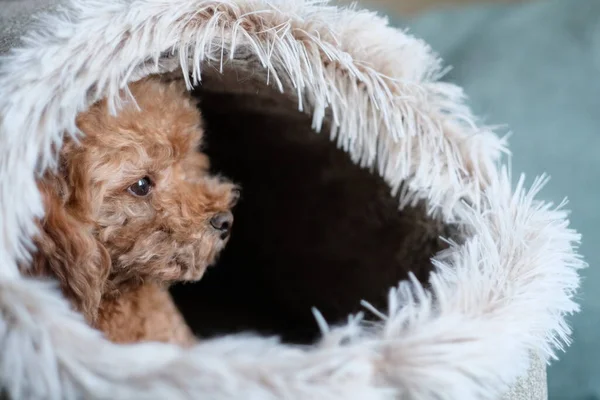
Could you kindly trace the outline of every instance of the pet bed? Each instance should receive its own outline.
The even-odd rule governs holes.
[[[10,399],[140,398],[279,399],[542,399],[546,397],[545,363],[568,343],[570,331],[563,318],[578,309],[572,298],[578,286],[577,269],[584,265],[575,250],[580,237],[570,228],[562,204],[557,207],[535,200],[544,178],[527,190],[522,178],[512,187],[510,169],[501,162],[507,143],[472,117],[459,88],[439,80],[444,68],[425,43],[387,26],[386,21],[369,12],[330,6],[324,1],[208,0],[21,1],[3,3],[1,20],[0,175],[0,386]],[[205,339],[191,350],[155,343],[121,346],[110,344],[72,312],[54,284],[20,276],[17,265],[30,254],[35,217],[44,213],[34,175],[51,166],[64,134],[75,134],[74,115],[99,98],[108,97],[116,112],[119,105],[118,91],[128,83],[151,73],[182,73],[199,99],[208,130],[207,151],[217,169],[239,181],[245,189],[232,239],[220,261],[200,283],[173,288],[173,295],[192,328]],[[47,16],[31,19],[31,14],[43,8],[53,9]]]

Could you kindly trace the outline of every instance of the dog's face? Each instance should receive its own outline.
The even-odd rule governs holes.
[[[214,262],[228,240],[233,222],[231,210],[239,198],[239,190],[231,183],[210,175],[208,158],[198,150],[202,139],[200,115],[181,82],[164,83],[154,77],[129,85],[137,104],[128,104],[115,116],[110,115],[105,101],[98,103],[77,117],[77,125],[85,135],[79,143],[68,141],[60,152],[61,169],[58,174],[47,175],[39,184],[46,199],[46,217],[42,223],[44,232],[37,241],[39,253],[33,266],[49,269],[60,277],[72,297],[86,304],[92,290],[103,292],[127,283],[144,281],[165,282],[200,279],[206,268]],[[88,314],[95,304],[82,306]],[[93,293],[90,297],[97,298],[103,294]]]

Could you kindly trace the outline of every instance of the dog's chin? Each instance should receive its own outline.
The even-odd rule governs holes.
[[[201,265],[196,265],[192,267],[182,266],[180,267],[183,272],[180,280],[185,281],[197,281],[201,279],[206,271],[209,265],[199,266]]]
[[[193,258],[193,262],[187,262],[188,258],[185,261],[180,259],[179,262],[179,267],[181,271],[181,276],[180,280],[187,281],[197,281],[202,278],[208,268],[212,267],[217,263],[219,255],[224,248],[228,241],[228,237],[227,239],[216,241],[213,245],[209,255],[207,258],[205,252],[199,251],[196,253],[203,253],[202,256],[196,254]]]

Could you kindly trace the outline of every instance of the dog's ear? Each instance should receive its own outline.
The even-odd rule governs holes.
[[[66,297],[72,301],[76,309],[82,312],[89,323],[93,323],[97,315],[104,286],[108,280],[111,264],[110,254],[94,235],[94,224],[90,219],[91,205],[85,198],[85,187],[75,191],[71,190],[63,174],[48,173],[37,183],[44,200],[45,216],[39,223],[40,231],[34,240],[37,250],[33,257],[31,272],[38,276],[49,276],[57,278]],[[78,178],[68,177],[72,184],[78,184]]]

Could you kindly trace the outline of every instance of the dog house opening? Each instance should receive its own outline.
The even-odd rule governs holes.
[[[318,337],[319,330],[311,310],[315,306],[330,324],[345,321],[348,315],[361,310],[360,299],[385,310],[389,288],[408,277],[409,270],[426,285],[432,267],[431,258],[446,246],[441,237],[452,237],[452,228],[427,216],[423,204],[399,210],[397,198],[392,197],[389,188],[379,176],[354,164],[343,150],[338,149],[327,133],[316,134],[311,127],[311,116],[299,111],[297,101],[254,79],[241,79],[235,72],[205,76],[194,94],[199,97],[206,131],[203,149],[211,159],[212,169],[241,185],[243,197],[233,212],[235,217],[231,239],[215,266],[211,267],[200,282],[176,285],[172,289],[173,297],[193,331],[202,338],[245,331],[279,336],[286,342],[309,343]]]

